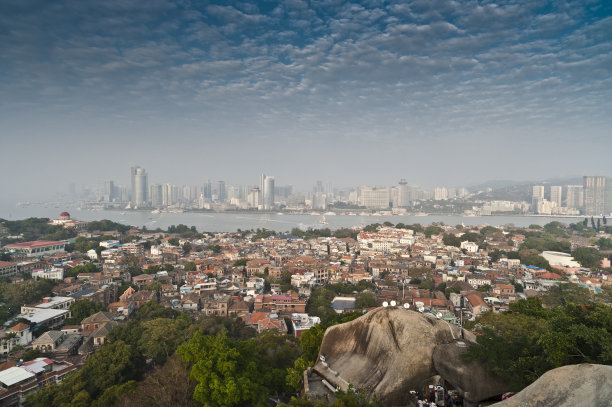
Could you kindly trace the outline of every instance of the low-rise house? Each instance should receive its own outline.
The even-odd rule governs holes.
[[[200,296],[194,293],[184,294],[179,303],[183,311],[192,312],[198,312],[201,308]]]
[[[114,327],[118,325],[118,323],[114,321],[105,324],[101,326],[97,329],[92,332],[90,336],[93,342],[94,348],[102,345],[105,343],[107,335],[109,334]]]
[[[37,358],[32,361],[23,363],[21,366],[12,366],[7,369],[0,371],[0,405],[5,406],[19,406],[25,398],[27,394],[35,392],[44,387],[60,383],[68,374],[77,370],[76,366],[69,362],[52,360],[47,358]]]
[[[32,342],[33,349],[46,354],[54,354],[64,356],[75,354],[83,338],[78,334],[66,334],[65,332],[52,330],[44,333]]]
[[[45,297],[41,303],[35,305],[25,306],[21,306],[21,313],[26,313],[31,312],[42,309],[49,309],[66,310],[70,309],[71,304],[75,303],[75,298],[69,297],[64,297],[57,296],[53,297]]]
[[[154,282],[155,280],[155,275],[143,274],[132,278],[132,283],[141,289]]]
[[[483,313],[491,310],[490,306],[477,294],[471,294],[466,296],[467,301],[466,304],[468,309],[470,310],[474,317],[482,314]]]
[[[222,295],[216,296],[216,295],[211,298],[201,300],[202,306],[202,312],[207,316],[222,316],[226,317],[228,314],[228,310],[231,297],[228,295]]]
[[[84,331],[90,331],[88,332],[94,331],[100,327],[104,325],[114,321],[114,316],[109,312],[104,311],[100,311],[86,318],[81,321],[81,329]]]
[[[108,311],[118,317],[122,317],[124,319],[130,317],[134,310],[134,306],[132,303],[124,301],[120,301],[109,304]]]
[[[157,296],[155,292],[146,290],[142,290],[132,294],[127,298],[127,302],[132,303],[135,310],[139,309],[142,306],[150,301],[157,301]]]
[[[335,297],[332,301],[331,305],[336,313],[343,313],[350,312],[354,311],[356,302],[356,298],[352,297]]]

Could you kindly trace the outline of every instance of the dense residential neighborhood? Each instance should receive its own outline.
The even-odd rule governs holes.
[[[375,224],[362,228],[333,233],[295,230],[290,234],[265,233],[261,230],[230,233],[199,233],[180,224],[178,233],[129,228],[103,221],[104,230],[94,230],[79,222],[61,226],[72,230],[74,237],[57,241],[39,240],[5,244],[0,269],[3,279],[4,327],[0,336],[0,350],[6,362],[0,366],[0,402],[4,405],[21,405],[27,395],[51,383],[58,383],[70,372],[80,369],[91,355],[108,341],[107,336],[117,327],[127,324],[139,310],[149,303],[185,314],[194,320],[210,317],[239,317],[243,324],[259,333],[274,331],[300,338],[304,332],[334,315],[356,312],[362,314],[376,307],[395,305],[429,314],[453,324],[463,325],[488,312],[498,313],[508,311],[513,303],[532,297],[554,298],[551,292],[573,287],[610,303],[610,261],[598,250],[612,240],[607,227],[589,239],[584,224],[567,226],[554,221],[543,228],[483,227],[432,225]],[[6,294],[12,285],[28,291],[28,284],[44,284],[40,297],[24,296],[33,302],[22,304],[11,303],[12,297]]]

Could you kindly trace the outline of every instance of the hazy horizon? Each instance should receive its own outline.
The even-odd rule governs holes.
[[[149,183],[200,184],[207,180],[255,186],[261,172],[275,176],[277,185],[293,185],[305,191],[319,179],[337,186],[366,185],[395,185],[401,177],[421,187],[474,185],[492,180],[532,181],[588,175],[612,175],[610,160],[612,117],[612,3],[606,2],[497,1],[365,1],[358,4],[335,0],[315,1],[202,2],[153,0],[144,2],[129,0],[94,3],[77,1],[7,0],[0,4],[0,156],[2,174],[0,202],[51,198],[68,190],[69,184],[101,186],[106,179],[128,186],[130,166],[141,165],[149,174]]]

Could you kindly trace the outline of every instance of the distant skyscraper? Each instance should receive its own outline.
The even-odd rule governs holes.
[[[210,180],[209,180],[204,184],[203,189],[203,193],[205,200],[209,200],[208,201],[212,200],[212,185]]]
[[[537,212],[539,203],[543,201],[544,199],[544,186],[538,185],[534,185],[532,191],[532,210],[536,212]]]
[[[248,196],[248,206],[252,208],[258,208],[261,203],[260,200],[261,196],[261,192],[259,188],[255,187],[251,189],[251,191]]]
[[[444,200],[448,199],[448,192],[447,188],[443,187],[436,187],[434,191],[434,200]]]
[[[267,176],[263,175],[263,189],[262,193],[263,201],[262,203],[265,210],[274,208],[275,188],[275,180],[273,176]]]
[[[146,205],[148,196],[148,176],[146,172],[143,168],[136,166],[138,167],[132,167],[132,203],[136,206],[142,206]]]
[[[550,187],[551,195],[550,201],[556,204],[558,208],[562,206],[562,186],[552,186]]]
[[[162,187],[162,205],[165,206],[169,206],[174,204],[175,202],[173,195],[173,186],[170,184],[164,184]]]
[[[410,190],[405,179],[401,179],[397,188],[397,207],[406,207],[410,206]]]
[[[567,188],[566,200],[566,204],[568,208],[577,209],[582,209],[584,205],[584,195],[583,193],[584,189],[582,185],[568,185]]]
[[[583,179],[585,215],[599,215],[604,213],[606,207],[605,203],[606,189],[606,177],[600,176],[585,176]]]
[[[163,189],[162,185],[158,184],[154,184],[152,185],[151,186],[151,205],[155,207],[161,207],[163,204]]]
[[[227,199],[227,195],[226,186],[224,181],[218,181],[217,190],[218,201],[221,202],[225,202]]]
[[[115,189],[114,184],[112,180],[108,180],[110,181],[105,181],[104,198],[105,202],[111,202],[114,200],[115,196]]]
[[[385,209],[389,207],[390,197],[390,192],[388,188],[384,187],[365,187],[360,187],[360,205],[372,209]]]

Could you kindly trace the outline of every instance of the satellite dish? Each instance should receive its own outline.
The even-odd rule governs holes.
[[[442,316],[442,315],[439,311],[436,315],[439,320]]]
[[[390,305],[394,307],[395,305],[396,307],[396,301],[392,300],[390,303]]]
[[[389,305],[387,301],[384,301],[382,305],[384,306],[382,307],[388,307],[388,305]]]
[[[408,303],[404,303],[403,306],[405,309],[409,309],[410,308],[410,304]]]
[[[324,355],[320,355],[320,360],[323,362],[325,362],[326,359]]]

